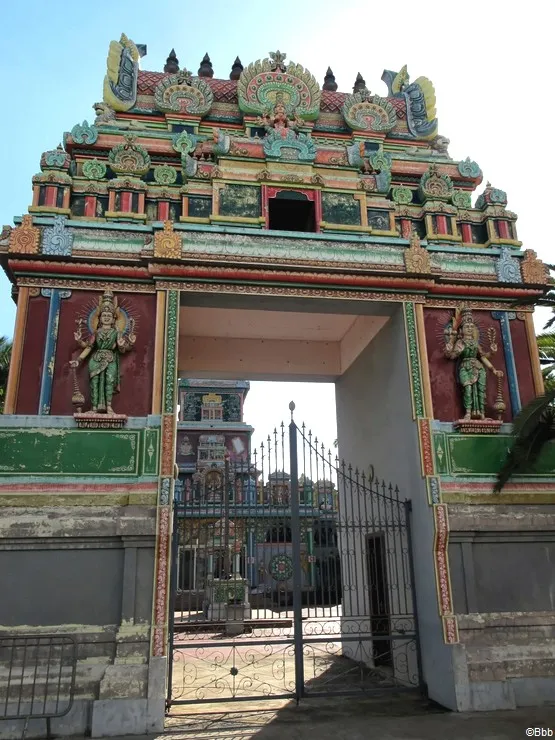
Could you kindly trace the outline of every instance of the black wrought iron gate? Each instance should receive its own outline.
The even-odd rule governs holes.
[[[228,452],[217,440],[207,448],[193,478],[181,481],[176,488],[173,547],[168,689],[167,704],[260,699],[290,698],[419,688],[421,681],[418,630],[413,589],[410,501],[400,499],[399,490],[367,473],[355,469],[331,455],[310,432],[290,421],[287,437],[284,423],[248,458]]]

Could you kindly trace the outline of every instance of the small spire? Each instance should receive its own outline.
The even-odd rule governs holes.
[[[244,68],[239,57],[237,56],[232,66],[231,71],[229,78],[231,80],[238,80]]]
[[[174,74],[179,71],[179,60],[177,59],[175,50],[172,48],[167,58],[166,63],[164,67],[164,73]]]
[[[335,78],[330,66],[329,68],[328,66],[326,74],[324,79],[323,90],[333,91],[337,91],[338,87]]]
[[[366,85],[365,81],[359,71],[357,75],[353,88],[353,93],[355,93],[361,90],[366,89]]]
[[[212,78],[214,73],[211,61],[207,52],[201,61],[200,66],[197,74],[201,77],[205,77]]]

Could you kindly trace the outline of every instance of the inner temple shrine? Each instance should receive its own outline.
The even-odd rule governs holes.
[[[229,73],[217,78],[207,54],[194,74],[171,51],[161,72],[145,70],[146,48],[123,35],[111,43],[93,117],[68,125],[59,145],[40,154],[40,171],[32,179],[32,203],[0,234],[0,259],[17,305],[11,367],[0,429],[0,626],[0,638],[60,634],[79,647],[58,696],[73,696],[68,709],[50,714],[54,734],[103,736],[160,732],[167,708],[176,703],[319,695],[401,687],[419,693],[454,711],[507,709],[546,703],[555,697],[555,620],[553,566],[555,559],[555,451],[549,445],[532,473],[515,475],[498,495],[492,488],[510,446],[514,416],[544,390],[533,323],[533,304],[548,291],[548,271],[531,246],[521,243],[506,191],[487,181],[474,159],[454,160],[439,128],[433,83],[406,70],[358,73],[351,91],[340,92],[330,67],[321,81],[280,50],[245,65],[236,57]],[[335,382],[339,449],[324,452],[290,409],[268,423],[268,444],[259,458],[250,447],[252,429],[244,419],[245,380]],[[48,697],[52,652],[37,660],[38,685]],[[9,687],[17,655],[0,660],[0,687]],[[45,720],[30,713],[29,735],[39,737]],[[0,722],[0,737],[12,737],[21,724]]]

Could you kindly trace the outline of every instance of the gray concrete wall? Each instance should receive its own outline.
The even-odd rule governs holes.
[[[67,716],[52,721],[53,733],[61,735],[141,734],[163,728],[166,659],[150,659],[150,639],[152,606],[156,512],[155,507],[130,505],[126,506],[64,507],[4,507],[0,521],[0,605],[0,636],[54,633],[73,637],[77,646],[77,656],[74,706]],[[22,720],[0,721],[0,738],[20,737],[23,727]],[[0,696],[7,686],[10,651],[2,651],[0,658]],[[29,727],[28,737],[44,737],[45,720],[33,720]],[[43,660],[37,673],[37,685],[45,685],[48,664]],[[31,701],[32,685],[25,680],[23,702]],[[16,660],[15,670],[23,670]]]
[[[349,462],[365,471],[372,464],[378,477],[383,478],[400,488],[402,496],[411,499],[413,507],[412,522],[416,590],[420,630],[424,679],[431,698],[446,707],[456,709],[456,701],[451,647],[444,645],[441,622],[439,616],[433,555],[434,523],[421,473],[417,427],[412,418],[411,402],[403,310],[398,306],[386,325],[336,384],[339,455],[347,457]]]
[[[555,611],[555,533],[501,533],[481,532],[466,536],[456,532],[451,534],[449,552],[454,604],[456,613],[460,614],[482,612],[510,612]]]

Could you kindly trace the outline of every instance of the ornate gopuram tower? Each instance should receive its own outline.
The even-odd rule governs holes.
[[[412,558],[422,686],[435,701],[454,710],[497,709],[542,703],[555,697],[555,629],[553,564],[555,560],[555,452],[549,446],[532,475],[514,476],[500,494],[493,494],[494,479],[511,444],[512,421],[523,405],[544,391],[530,306],[547,291],[548,271],[535,252],[517,240],[516,215],[507,208],[507,193],[484,181],[477,162],[450,158],[447,138],[438,134],[434,87],[427,78],[385,70],[381,93],[371,93],[359,73],[351,93],[339,92],[330,68],[322,86],[308,70],[278,51],[245,67],[237,58],[227,79],[217,79],[206,56],[196,75],[181,67],[173,50],[162,72],[143,71],[138,63],[146,49],[124,36],[110,44],[102,96],[93,122],[70,123],[62,145],[40,154],[40,172],[33,177],[33,204],[0,235],[0,261],[12,284],[17,313],[4,416],[0,420],[0,636],[67,634],[77,643],[74,705],[67,716],[51,720],[54,733],[103,735],[160,731],[164,720],[169,637],[170,572],[174,488],[184,462],[177,464],[178,378],[335,381],[340,456],[356,467],[392,482],[411,503],[412,541],[402,556]],[[368,573],[361,557],[359,594],[368,593]],[[9,673],[2,652],[0,687]],[[0,722],[0,735],[16,726]]]

